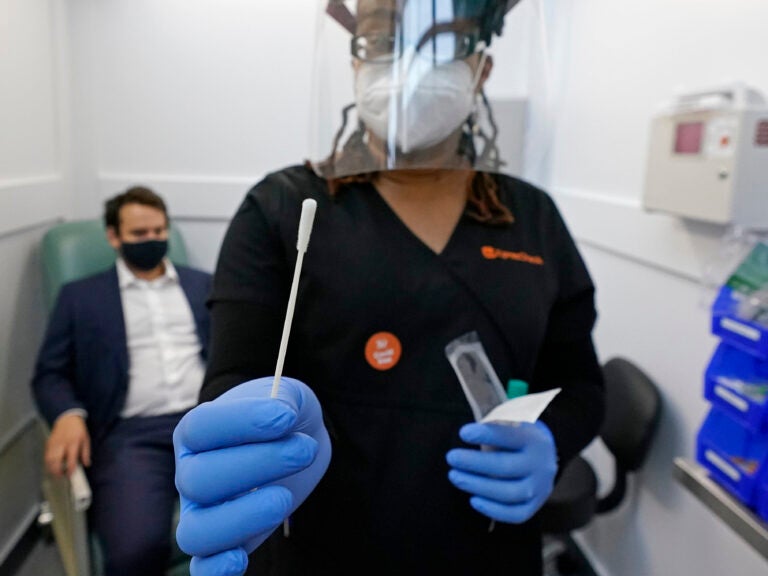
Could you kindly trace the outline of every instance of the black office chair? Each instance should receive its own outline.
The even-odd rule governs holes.
[[[615,459],[615,479],[612,489],[605,497],[598,498],[598,484],[594,469],[581,455],[573,459],[562,472],[549,499],[538,513],[543,532],[563,541],[567,540],[570,532],[585,526],[596,516],[616,509],[625,497],[628,474],[636,471],[643,465],[659,422],[661,407],[661,397],[657,387],[649,377],[630,361],[620,358],[613,358],[603,365],[606,395],[606,415],[599,436]],[[563,573],[578,572],[578,561],[568,554],[561,554],[557,558],[558,569]],[[559,550],[569,547],[562,545]]]

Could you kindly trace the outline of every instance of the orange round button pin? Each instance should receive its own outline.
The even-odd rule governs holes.
[[[365,356],[367,361],[374,369],[382,371],[388,370],[395,366],[399,361],[402,351],[402,347],[400,341],[394,334],[387,332],[379,332],[370,337],[366,344],[365,351]]]

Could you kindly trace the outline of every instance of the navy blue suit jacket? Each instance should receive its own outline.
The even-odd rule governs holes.
[[[32,386],[37,405],[44,418],[51,424],[64,411],[75,408],[85,409],[88,413],[88,426],[93,439],[98,440],[119,416],[127,397],[129,362],[124,318],[116,267],[107,271],[63,286],[58,296],[37,361]],[[211,276],[204,272],[181,266],[175,266],[181,286],[190,304],[202,348],[203,359],[207,359],[209,332],[209,315],[205,304],[211,287]]]

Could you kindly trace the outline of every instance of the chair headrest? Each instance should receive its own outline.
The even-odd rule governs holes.
[[[54,226],[45,235],[42,242],[42,258],[45,299],[49,310],[53,307],[60,288],[66,283],[104,271],[113,265],[116,257],[115,252],[107,241],[102,221],[90,220],[67,222]],[[187,254],[182,236],[175,226],[171,226],[169,240],[169,258],[176,264],[187,265]]]

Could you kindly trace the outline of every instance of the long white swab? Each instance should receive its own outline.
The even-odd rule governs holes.
[[[316,201],[312,199],[305,199],[302,204],[302,208],[299,225],[297,244],[298,253],[283,329],[282,336],[271,393],[271,398],[276,398],[278,393],[293,316],[295,307],[299,280],[304,254],[306,253],[313,224],[317,205]]]

